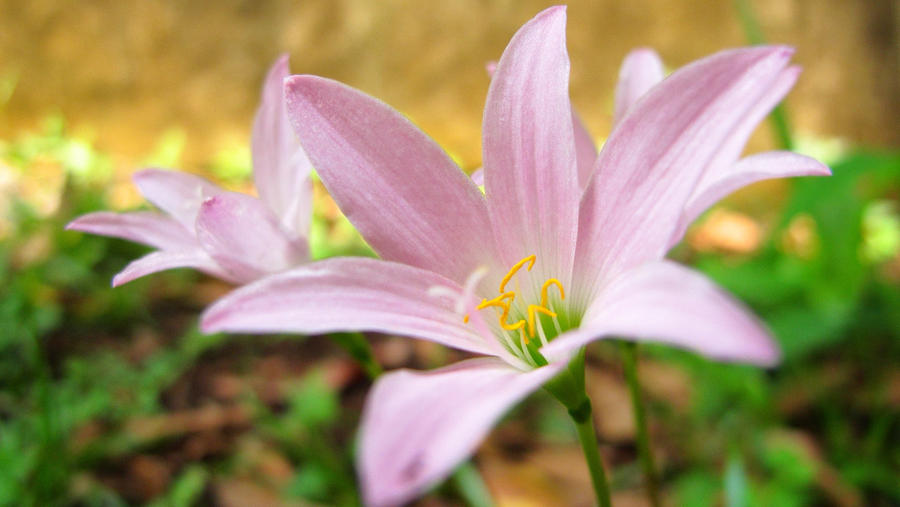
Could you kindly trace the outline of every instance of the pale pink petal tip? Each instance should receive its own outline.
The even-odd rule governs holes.
[[[158,272],[178,268],[193,268],[225,280],[232,280],[207,254],[198,248],[175,251],[155,251],[133,261],[114,277],[112,281],[112,286],[117,287],[141,277]]]
[[[782,356],[781,350],[777,343],[769,336],[768,339],[761,343],[759,353],[755,358],[749,358],[750,363],[769,368],[777,366],[781,362]]]
[[[654,49],[647,47],[640,47],[634,49],[628,53],[623,63],[623,67],[630,64],[639,66],[645,69],[649,72],[657,73],[661,74],[664,67],[662,60],[658,54]]]

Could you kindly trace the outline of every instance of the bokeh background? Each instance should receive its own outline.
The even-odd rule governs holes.
[[[195,329],[199,311],[230,287],[191,272],[164,273],[112,290],[110,277],[144,249],[131,244],[61,230],[79,212],[145,207],[130,182],[130,173],[149,164],[200,173],[237,190],[250,191],[249,128],[265,70],[280,52],[289,52],[293,71],[336,78],[378,97],[408,115],[470,172],[480,165],[480,122],[488,82],[484,63],[497,59],[517,27],[552,2],[497,0],[435,2],[341,0],[188,2],[0,0],[0,505],[206,505],[351,504],[358,501],[351,462],[353,435],[369,380],[343,352],[325,340],[296,337],[203,336]],[[760,39],[793,45],[805,71],[785,106],[781,131],[765,123],[751,140],[750,153],[786,145],[827,161],[835,171],[834,178],[766,182],[739,192],[702,218],[671,256],[702,269],[754,308],[772,327],[786,352],[784,366],[772,371],[712,364],[684,352],[644,347],[640,367],[666,498],[671,505],[888,505],[900,503],[900,209],[900,76],[900,9],[892,0],[635,1],[569,1],[568,40],[573,101],[599,143],[609,132],[617,66],[631,47],[652,46],[672,69],[718,50]],[[488,490],[496,505],[589,505],[592,496],[583,459],[563,410],[540,392],[507,417],[476,455],[475,467],[438,487],[420,505],[477,504]],[[589,381],[604,458],[611,468],[616,505],[643,505],[629,404],[616,346],[598,343],[589,350]],[[367,254],[366,248],[319,187],[313,230],[315,255]],[[378,359],[388,367],[436,367],[456,357],[456,352],[395,337],[371,336]]]

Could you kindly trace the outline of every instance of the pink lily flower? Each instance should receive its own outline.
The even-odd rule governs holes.
[[[307,240],[311,209],[310,163],[289,123],[283,96],[283,81],[289,75],[288,55],[282,55],[269,70],[262,91],[262,101],[255,118],[252,136],[252,154],[255,184],[260,197],[227,191],[205,179],[188,173],[147,168],[134,174],[133,179],[140,192],[163,212],[96,212],[79,217],[67,225],[67,229],[120,238],[152,246],[157,250],[132,262],[113,278],[112,286],[117,286],[152,273],[173,268],[190,267],[235,284],[244,284],[268,274],[279,272],[306,262],[309,257]]]
[[[338,205],[383,259],[336,258],[310,264],[242,287],[207,309],[201,325],[207,331],[322,333],[353,328],[422,338],[483,356],[430,372],[400,370],[379,378],[364,408],[358,462],[364,498],[371,506],[405,503],[442,478],[471,453],[503,412],[559,373],[584,344],[607,337],[653,340],[688,348],[715,359],[773,365],[780,352],[761,322],[701,274],[663,259],[668,248],[680,239],[684,226],[711,203],[738,187],[765,177],[829,173],[828,169],[814,160],[790,153],[772,152],[737,160],[751,130],[790,88],[799,70],[788,66],[792,51],[784,46],[727,50],[687,66],[656,85],[648,75],[648,53],[634,53],[626,60],[619,87],[621,117],[598,157],[588,135],[574,126],[568,91],[569,62],[565,44],[565,7],[553,7],[539,14],[520,29],[504,52],[491,83],[484,114],[484,195],[435,143],[391,107],[340,83],[314,76],[294,76],[285,81],[289,116],[318,173]]]

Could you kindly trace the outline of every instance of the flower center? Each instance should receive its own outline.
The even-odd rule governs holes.
[[[547,364],[538,351],[538,347],[533,341],[536,336],[543,345],[563,331],[549,298],[551,288],[556,287],[560,302],[565,299],[565,292],[562,284],[557,278],[548,278],[541,286],[539,304],[524,302],[517,278],[515,284],[515,290],[508,290],[507,287],[516,275],[524,266],[530,272],[535,263],[536,255],[530,255],[513,265],[500,282],[497,296],[491,299],[484,299],[476,306],[477,310],[493,308],[497,316],[501,334],[508,349],[520,358],[533,365]],[[470,317],[467,313],[462,319],[468,324]],[[511,312],[516,321],[510,322]]]

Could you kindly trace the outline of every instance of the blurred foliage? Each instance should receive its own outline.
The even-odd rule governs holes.
[[[144,159],[142,165],[150,167],[170,168],[179,166],[180,164],[187,140],[187,135],[183,129],[174,128],[166,131],[161,135],[156,145],[150,155]]]
[[[282,450],[297,462],[302,463],[283,491],[288,497],[305,499],[342,505],[351,505],[358,502],[355,486],[355,477],[352,466],[352,449],[343,447],[334,437],[336,430],[353,431],[347,424],[355,421],[340,421],[341,409],[337,395],[322,378],[321,372],[313,371],[288,393],[287,406],[282,416],[269,413],[261,420],[261,431],[272,438]]]
[[[783,364],[773,372],[705,361],[699,357],[655,346],[652,354],[682,363],[694,378],[694,408],[689,422],[704,442],[694,449],[705,449],[698,459],[709,467],[721,467],[729,505],[805,505],[825,502],[853,504],[853,500],[900,502],[900,453],[895,445],[900,435],[897,401],[889,393],[896,388],[895,365],[900,353],[900,251],[896,238],[900,231],[895,211],[900,188],[900,154],[855,151],[832,163],[833,177],[794,179],[791,192],[777,225],[764,246],[751,256],[700,255],[694,263],[750,306],[772,328],[784,352]],[[714,478],[695,471],[675,480],[683,504],[708,504],[723,491]]]
[[[897,327],[877,327],[889,323],[867,322],[868,329],[851,330],[852,326],[864,323],[858,318],[865,304],[884,304],[885,315],[897,314],[896,299],[868,301],[898,284],[895,276],[892,283],[880,275],[884,263],[895,262],[899,251],[896,236],[897,216],[890,213],[891,205],[881,200],[900,193],[900,159],[897,155],[857,152],[833,164],[833,176],[828,178],[800,178],[794,181],[791,195],[776,229],[765,246],[753,258],[740,261],[712,256],[699,259],[697,265],[755,309],[773,329],[788,360],[811,353],[824,345],[835,342],[855,331],[861,334],[881,333],[896,337]]]
[[[249,180],[252,176],[252,165],[250,147],[243,145],[236,145],[218,151],[214,156],[211,164],[209,168],[211,173],[220,181],[228,183],[234,183]]]
[[[0,111],[8,103],[16,86],[18,78],[16,74],[11,72],[0,74]]]

